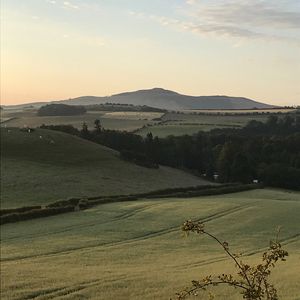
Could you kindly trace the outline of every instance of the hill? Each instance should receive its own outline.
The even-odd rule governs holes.
[[[140,106],[144,105],[163,109],[174,110],[197,109],[251,109],[255,108],[262,109],[274,108],[275,106],[259,102],[246,98],[241,97],[217,96],[190,96],[177,93],[173,91],[167,90],[160,88],[153,88],[155,89],[141,90],[131,92],[127,92],[105,97],[86,96],[65,100],[55,101],[55,103],[62,103],[72,105],[91,105],[109,103],[130,104]]]
[[[158,88],[147,90],[141,90],[133,92],[129,92],[113,95],[109,97],[93,97],[89,96],[66,100],[61,102],[76,105],[84,105],[108,102],[115,103],[139,105],[145,105],[164,109],[173,110],[196,109],[251,109],[255,108],[262,109],[273,108],[274,106],[258,102],[250,99],[239,97],[217,96],[193,96],[183,95],[172,91]]]
[[[121,160],[118,152],[94,143],[66,134],[59,132],[37,129],[30,133],[14,128],[1,128],[1,204],[2,208],[48,203],[52,201],[73,197],[137,193],[172,187],[200,185],[204,182],[200,179],[184,172],[175,169],[164,167],[157,169],[149,169]]]
[[[180,231],[180,225],[188,218],[205,221],[207,230],[224,241],[228,241],[231,251],[243,253],[242,260],[247,263],[258,264],[262,254],[270,239],[274,237],[274,229],[279,225],[283,226],[280,238],[283,242],[284,247],[290,254],[286,262],[279,262],[270,278],[279,292],[279,299],[290,300],[299,299],[300,281],[299,264],[300,252],[299,225],[300,203],[300,194],[296,192],[267,189],[224,195],[192,198],[143,200],[102,205],[80,212],[11,224],[1,225],[1,275],[2,279],[1,294],[3,300],[32,299],[105,299],[132,300],[175,299],[175,293],[189,285],[192,279],[199,279],[209,274],[234,273],[234,268],[218,245],[207,237],[195,234],[186,239]],[[227,299],[236,300],[242,298],[237,290],[220,287],[214,290],[217,299],[223,300]],[[198,299],[207,299],[206,294]]]

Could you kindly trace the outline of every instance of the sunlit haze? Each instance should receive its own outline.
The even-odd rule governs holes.
[[[1,5],[1,104],[15,104],[28,102],[65,99],[85,95],[104,96],[126,91],[157,87],[173,90],[183,94],[196,95],[220,95],[241,96],[276,105],[300,105],[300,0],[231,0],[150,0],[72,0],[68,1],[52,0],[2,0]]]

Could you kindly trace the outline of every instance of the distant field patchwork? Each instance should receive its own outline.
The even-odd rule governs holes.
[[[120,130],[132,131],[142,127],[148,124],[153,124],[152,119],[157,116],[152,113],[147,113],[141,114],[137,112],[131,115],[126,114],[114,113],[111,115],[107,114],[107,112],[89,112],[83,115],[75,116],[37,116],[35,112],[17,112],[15,113],[6,113],[3,118],[7,119],[4,125],[11,127],[38,127],[43,124],[50,125],[58,125],[63,124],[72,125],[78,129],[82,128],[82,124],[85,122],[91,130],[94,128],[94,123],[95,119],[100,119],[103,127],[107,129]],[[161,116],[160,112],[158,116]]]
[[[200,131],[208,131],[217,128],[239,128],[246,125],[250,120],[267,121],[268,114],[243,115],[246,111],[222,111],[222,113],[227,113],[232,112],[232,115],[216,115],[217,111],[212,112],[208,110],[209,114],[205,115],[199,114],[195,111],[173,112],[164,113],[156,112],[125,112],[90,111],[83,115],[75,116],[47,116],[41,117],[36,115],[36,110],[8,110],[1,113],[1,118],[6,121],[4,126],[15,127],[22,127],[26,126],[33,127],[38,127],[43,124],[50,125],[68,124],[80,129],[84,121],[90,129],[94,128],[94,123],[95,119],[100,119],[102,126],[107,129],[131,131],[143,136],[150,132],[155,136],[164,137],[171,135],[175,135],[194,134]],[[282,110],[283,113],[291,110]],[[275,113],[281,111],[281,109],[273,112]]]
[[[134,120],[151,120],[153,119],[162,117],[164,114],[165,113],[155,112],[106,112],[103,116],[103,118],[121,119]]]
[[[245,126],[249,121],[254,120],[261,121],[263,122],[267,120],[267,115],[227,115],[229,116],[221,115],[202,115],[187,113],[167,113],[161,118],[161,122],[158,124],[150,124],[150,126],[146,126],[135,132],[143,136],[144,136],[150,131],[154,136],[165,137],[169,135],[175,135],[175,136],[187,134],[194,134],[200,131],[207,131],[218,128],[239,128]]]
[[[185,110],[185,112],[192,113],[190,112],[199,113],[220,114],[247,114],[251,113],[260,114],[267,114],[288,113],[296,111],[296,109],[290,108],[282,108],[274,109],[276,108],[272,109],[241,109],[243,110],[238,109],[234,109],[230,110],[224,109],[220,110],[214,109],[209,109],[189,110]]]

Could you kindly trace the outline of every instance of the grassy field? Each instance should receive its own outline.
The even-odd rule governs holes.
[[[94,112],[87,112],[86,114],[77,116],[37,116],[35,110],[30,110],[28,111],[9,111],[1,113],[1,119],[6,120],[2,126],[17,127],[21,128],[25,126],[34,127],[38,127],[43,124],[50,125],[56,125],[65,124],[72,125],[77,128],[82,128],[83,122],[86,122],[89,128],[94,128],[94,123],[95,119],[100,119],[103,127],[107,129],[120,130],[132,131],[142,127],[142,126],[156,123],[151,120],[162,115],[161,113],[145,113],[135,112],[132,114],[120,113]]]
[[[172,135],[176,136],[185,135],[190,135],[198,133],[200,131],[208,131],[212,129],[218,128],[222,128],[224,126],[219,126],[208,124],[199,125],[179,124],[178,125],[174,124],[161,124],[163,125],[159,125],[147,126],[136,131],[135,132],[135,133],[144,137],[150,132],[155,136],[162,138]]]
[[[189,113],[193,112],[196,113],[200,113],[219,114],[244,114],[255,113],[260,114],[264,114],[269,113],[267,114],[278,113],[288,113],[295,112],[296,110],[296,108],[279,108],[277,109],[245,109],[241,110],[237,109],[228,110],[224,109],[225,110],[210,109],[188,110],[184,111],[186,112]]]
[[[64,133],[40,129],[31,133],[23,132],[15,128],[1,128],[1,204],[2,208],[44,204],[58,200],[73,197],[77,197],[135,193],[180,186],[192,186],[207,183],[200,179],[184,172],[175,169],[164,167],[157,169],[144,168],[120,159],[117,152],[102,146]]]
[[[222,240],[227,240],[234,251],[243,253],[243,258],[246,262],[258,263],[261,253],[268,244],[268,240],[273,236],[273,230],[278,224],[283,226],[281,238],[285,247],[290,253],[287,262],[279,264],[271,278],[279,291],[280,299],[287,300],[300,299],[300,277],[299,273],[300,253],[300,220],[300,193],[267,189],[256,190],[233,194],[185,199],[168,199],[146,200],[102,205],[84,211],[1,226],[2,247],[1,252],[2,299],[18,300],[25,299],[45,300],[50,299],[129,299],[133,300],[148,299],[168,299],[195,279],[199,279],[206,275],[233,271],[233,268],[217,245],[206,237],[192,235],[188,238],[183,237],[179,229],[180,224],[187,219],[200,219],[206,222],[207,230],[215,234]],[[221,288],[216,294],[216,299],[241,299],[233,290]]]
[[[151,120],[153,119],[162,117],[164,114],[165,113],[155,112],[107,112],[102,116],[105,118],[118,119],[137,120]]]
[[[254,120],[262,121],[263,122],[267,120],[267,115],[230,115],[226,116],[220,115],[221,116],[213,115],[200,115],[188,113],[167,113],[161,118],[163,123],[157,124],[151,124],[151,126],[147,126],[135,132],[138,134],[145,136],[148,132],[152,132],[153,136],[165,137],[169,135],[175,135],[194,134],[200,131],[208,131],[217,128],[239,128],[245,126],[249,121]]]
[[[168,113],[163,116],[162,120],[165,121],[169,122],[190,123],[194,123],[205,124],[203,123],[222,125],[222,124],[229,125],[244,125],[249,121],[254,119],[260,121],[265,121],[268,117],[265,115],[217,115],[219,116],[213,115],[202,115],[183,113],[175,114],[177,113]]]
[[[90,111],[83,115],[79,116],[62,116],[40,117],[36,115],[36,110],[32,109],[30,110],[7,110],[1,113],[1,119],[6,121],[1,126],[20,127],[28,126],[33,127],[38,127],[44,124],[50,125],[69,124],[81,129],[83,122],[86,122],[89,128],[94,128],[94,119],[100,119],[103,127],[108,129],[132,131],[143,136],[150,132],[155,136],[164,137],[171,135],[175,135],[194,134],[200,131],[208,131],[217,128],[239,128],[244,126],[251,120],[266,121],[269,114],[244,115],[247,110],[235,111],[199,111],[202,112],[210,112],[206,115],[197,114],[198,111],[186,111],[177,113],[169,112],[164,114],[159,112],[118,112],[96,111]],[[281,112],[291,112],[293,110],[279,109],[277,110],[269,110],[263,111],[276,113]],[[220,112],[225,113],[233,113],[230,115],[215,115]]]
[[[78,116],[50,116],[40,117],[36,115],[36,110],[8,110],[1,113],[1,118],[7,121],[1,126],[18,127],[28,126],[33,127],[38,127],[44,124],[50,125],[69,124],[79,129],[85,121],[90,128],[94,128],[94,119],[100,119],[103,127],[107,129],[133,131],[138,134],[144,136],[151,131],[155,136],[164,137],[171,135],[176,135],[193,134],[199,131],[208,131],[215,128],[238,128],[246,125],[251,120],[266,121],[268,114],[248,115],[216,115],[212,114],[206,115],[199,115],[191,111],[187,112],[175,113],[169,112],[164,114],[156,112],[118,112],[92,111],[88,112],[84,115]],[[157,119],[161,119],[160,123]]]

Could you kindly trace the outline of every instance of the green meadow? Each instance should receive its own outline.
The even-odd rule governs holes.
[[[161,115],[156,113],[141,113],[137,112],[130,114],[124,112],[123,114],[119,113],[113,113],[98,111],[91,111],[83,115],[71,116],[38,116],[36,110],[24,111],[12,111],[8,110],[1,113],[1,121],[4,122],[2,126],[23,128],[25,126],[37,128],[43,124],[50,125],[61,125],[59,124],[71,125],[79,129],[81,129],[84,122],[91,128],[93,128],[95,119],[100,119],[103,127],[107,129],[132,131],[140,128],[148,124],[155,124],[152,119]]]
[[[120,159],[118,152],[94,143],[64,133],[42,129],[37,129],[30,133],[21,131],[17,128],[1,128],[1,204],[2,208],[47,204],[54,201],[74,197],[113,195],[139,193],[161,189],[207,184],[206,181],[182,171],[166,167],[155,169],[144,168]]]
[[[2,299],[124,299],[169,299],[195,279],[199,279],[209,274],[216,274],[235,271],[232,264],[217,245],[205,236],[196,236],[184,237],[179,229],[181,224],[187,219],[201,220],[205,222],[207,230],[230,244],[231,249],[235,252],[242,252],[244,261],[251,263],[259,263],[261,254],[268,245],[268,241],[274,236],[274,229],[280,224],[283,228],[280,238],[284,246],[290,252],[287,261],[279,263],[271,277],[279,292],[280,299],[289,300],[300,299],[300,277],[299,273],[300,257],[299,217],[300,211],[300,193],[271,189],[263,189],[225,195],[178,199],[174,198],[150,200],[141,199],[135,202],[128,202],[100,205],[87,210],[62,215],[10,224],[1,225],[2,248],[1,246]],[[215,290],[216,299],[240,299],[239,293],[232,289],[219,288]],[[208,299],[200,297],[194,299]]]
[[[245,126],[248,122],[252,120],[263,121],[263,122],[267,120],[267,115],[260,114],[258,115],[241,115],[237,114],[229,115],[218,115],[213,114],[203,115],[199,115],[195,113],[188,112],[182,113],[172,113],[168,112],[160,119],[163,121],[158,124],[150,124],[136,131],[136,133],[145,136],[151,131],[154,136],[158,136],[163,138],[171,135],[178,136],[188,134],[188,135],[195,134],[200,131],[209,131],[213,129],[220,128],[239,128]]]
[[[61,125],[59,124],[71,125],[79,129],[82,128],[83,121],[87,124],[89,128],[93,128],[95,119],[100,119],[102,126],[107,129],[118,130],[123,130],[136,133],[143,136],[150,132],[155,136],[164,137],[171,135],[177,135],[194,134],[200,131],[208,131],[217,128],[238,128],[244,126],[251,120],[265,121],[269,115],[265,113],[253,115],[244,113],[248,111],[237,111],[233,110],[223,111],[230,115],[216,115],[217,111],[202,111],[210,114],[197,114],[197,111],[183,111],[176,113],[172,112],[168,112],[164,114],[155,112],[125,112],[89,111],[86,114],[77,116],[37,116],[37,110],[32,109],[30,110],[6,110],[1,113],[2,126],[13,127],[17,127],[21,128],[25,126],[36,128],[43,124],[50,125]],[[219,113],[223,113],[221,110]]]

